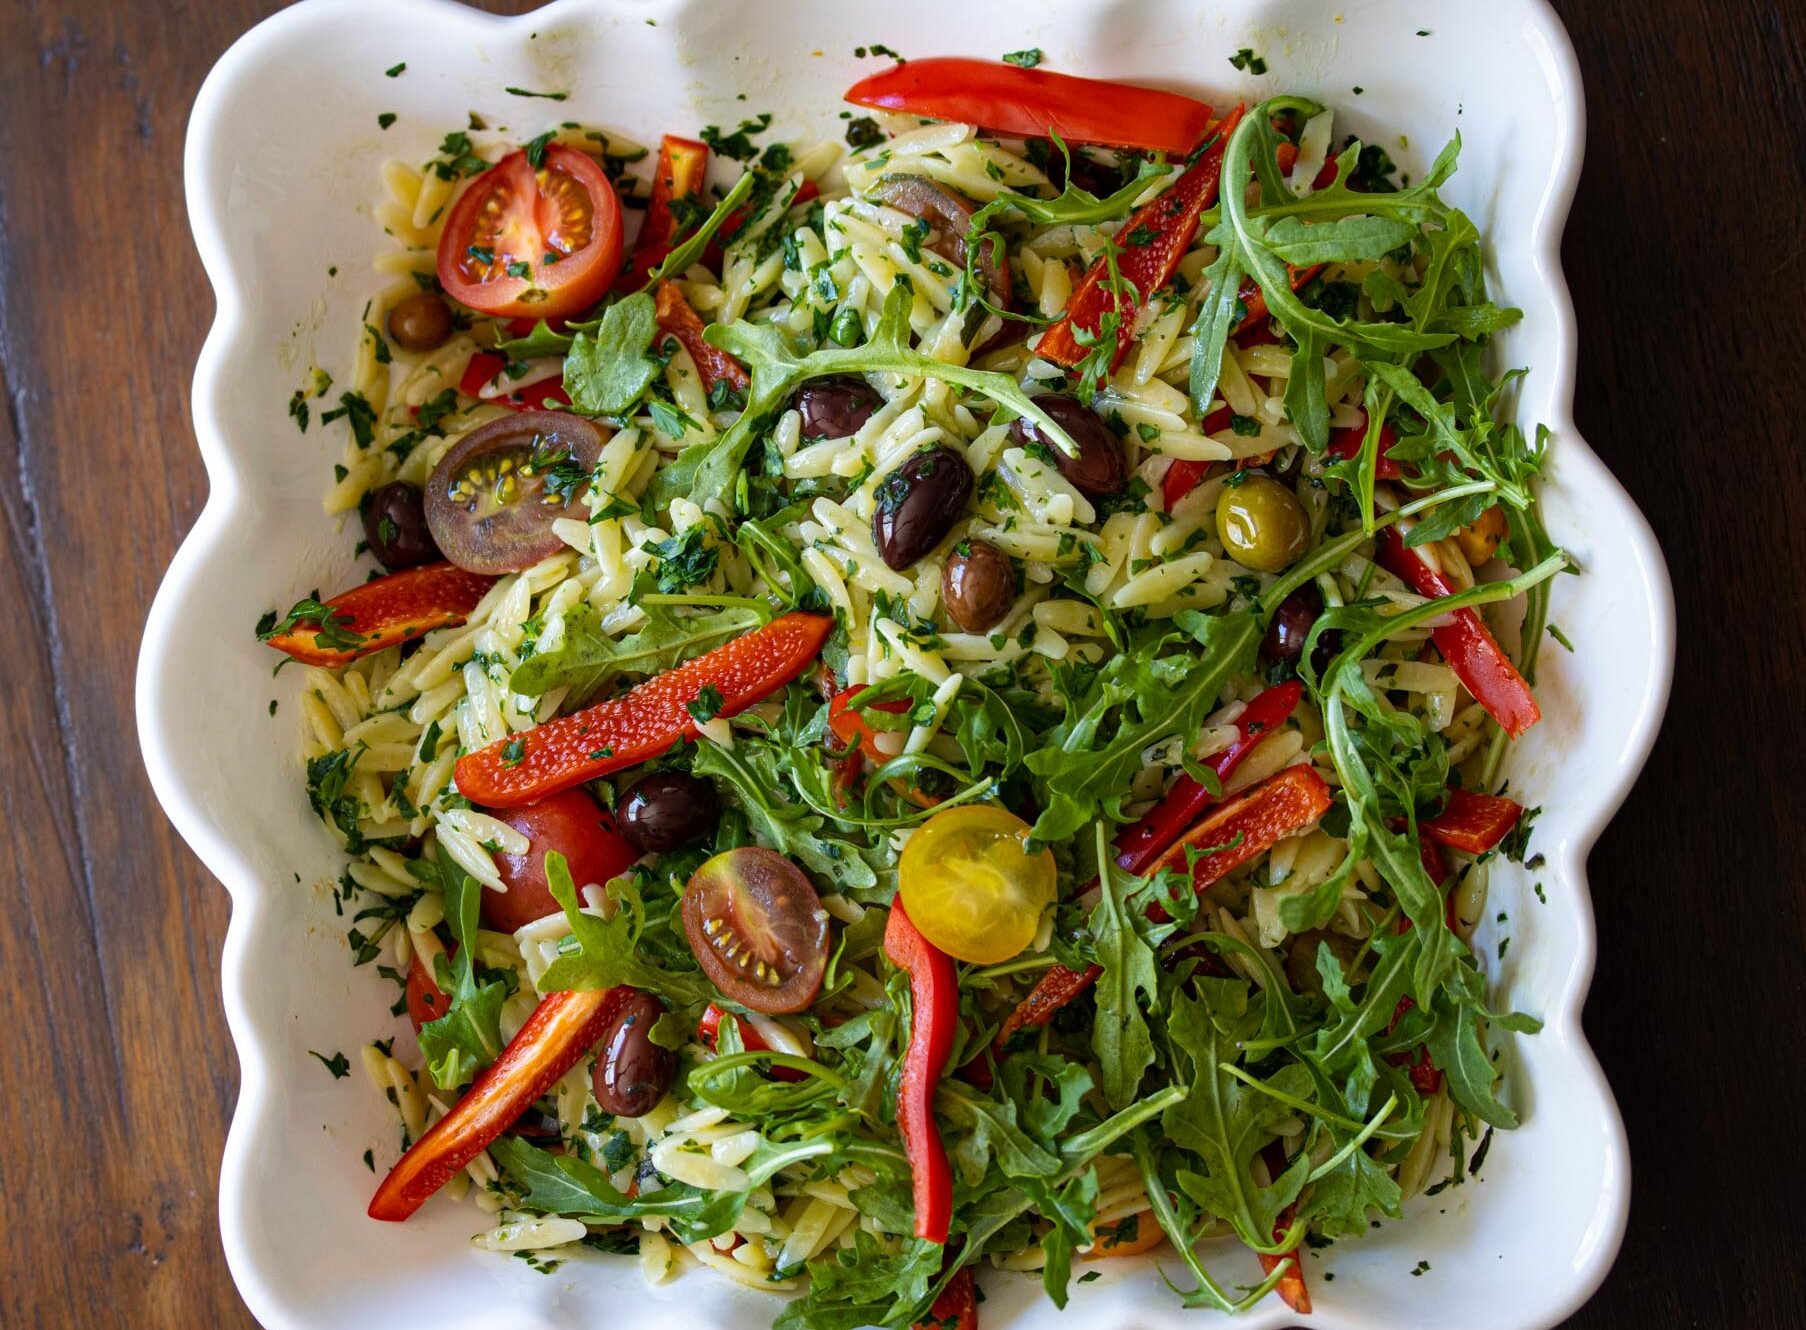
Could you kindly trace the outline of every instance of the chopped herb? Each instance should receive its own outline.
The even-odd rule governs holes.
[[[1034,68],[1041,64],[1044,57],[1042,49],[1037,47],[1024,49],[1007,53],[1002,56],[1003,62],[1025,68]]]
[[[344,1078],[349,1075],[350,1063],[342,1052],[335,1052],[330,1058],[316,1051],[309,1050],[310,1055],[319,1060],[332,1075],[336,1079]]]
[[[524,738],[517,736],[505,744],[500,753],[505,764],[509,766],[517,766],[524,759],[525,749]]]
[[[319,601],[316,594],[297,601],[285,616],[278,619],[273,611],[266,614],[257,625],[257,639],[265,642],[300,628],[311,629],[315,635],[315,645],[330,650],[351,650],[362,644],[364,637],[346,627],[353,621],[350,616]]]
[[[686,704],[686,710],[700,725],[709,722],[719,714],[725,703],[723,696],[717,687],[711,684],[703,686],[695,699]]]
[[[771,114],[767,112],[741,122],[732,134],[723,134],[719,127],[713,125],[705,126],[700,132],[699,136],[703,142],[723,157],[739,161],[749,161],[758,154],[750,138],[769,129],[772,119]]]
[[[552,92],[540,92],[507,85],[504,90],[508,94],[525,98],[538,98],[561,102],[568,99],[569,93],[564,91]]]
[[[406,62],[400,62],[384,71],[386,77],[393,78],[397,77],[405,71],[407,67]]]
[[[884,132],[875,119],[868,116],[849,118],[845,131],[845,141],[855,150],[864,148],[882,141],[885,137]]]
[[[545,150],[556,134],[556,130],[548,130],[529,141],[524,148],[529,164],[537,170],[542,164]]]
[[[1231,66],[1255,76],[1264,75],[1268,69],[1266,61],[1251,48],[1244,47],[1228,58]]]
[[[385,130],[391,126],[398,118],[396,114],[391,112],[383,112],[378,115],[377,120],[380,129]]]
[[[1233,433],[1239,436],[1250,437],[1258,437],[1262,431],[1261,423],[1254,417],[1236,414],[1232,412],[1230,422]]]

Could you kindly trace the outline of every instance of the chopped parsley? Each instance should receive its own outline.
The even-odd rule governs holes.
[[[309,1055],[317,1059],[323,1064],[336,1080],[349,1076],[350,1063],[342,1052],[335,1052],[330,1058],[316,1051],[309,1050]]]
[[[377,120],[380,129],[385,130],[389,128],[398,118],[395,112],[383,112],[378,115]]]
[[[1267,62],[1251,48],[1244,47],[1228,58],[1231,66],[1255,76],[1265,75],[1268,70]]]
[[[704,724],[714,719],[720,712],[725,703],[722,693],[715,685],[704,685],[694,700],[686,704],[686,709],[698,724]]]
[[[564,91],[550,92],[535,91],[512,86],[508,86],[503,89],[508,94],[525,98],[536,98],[562,102],[568,99],[569,93]]]
[[[1015,51],[1004,54],[1001,58],[1006,63],[1027,69],[1036,67],[1041,64],[1044,58],[1042,48],[1035,47]]]
[[[396,78],[406,70],[407,66],[405,61],[396,64],[384,71],[386,77],[392,78]]]

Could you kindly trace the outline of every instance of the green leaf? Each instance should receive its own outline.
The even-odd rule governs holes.
[[[737,738],[732,750],[705,741],[698,748],[691,767],[695,775],[712,777],[731,786],[760,843],[798,861],[841,891],[864,892],[877,887],[877,875],[859,848],[850,841],[826,832],[826,819],[806,806],[787,802],[779,792],[786,785],[784,756],[778,746],[751,738]]]
[[[1223,356],[1230,336],[1241,317],[1242,304],[1239,292],[1242,275],[1234,245],[1225,243],[1225,236],[1213,232],[1211,239],[1221,246],[1217,257],[1202,275],[1209,288],[1200,305],[1192,330],[1194,340],[1189,375],[1189,389],[1195,411],[1201,417],[1208,413],[1219,379]]]
[[[582,911],[565,857],[554,850],[544,855],[544,870],[549,890],[561,906],[572,929],[572,937],[561,944],[559,956],[545,969],[538,986],[541,992],[603,989],[625,984],[659,994],[668,1001],[686,1008],[700,1007],[715,997],[715,990],[699,971],[678,972],[656,966],[640,957],[636,946],[643,920],[637,894],[629,890],[621,893],[614,915],[606,920]]]
[[[1141,936],[1122,902],[1128,888],[1109,851],[1102,822],[1095,825],[1096,859],[1100,869],[1100,895],[1091,918],[1091,931],[1102,972],[1095,987],[1097,1012],[1091,1042],[1100,1064],[1104,1097],[1112,1109],[1122,1109],[1134,1099],[1145,1071],[1154,1061],[1154,1047],[1144,1011],[1155,1007],[1158,994],[1158,968],[1153,950]]]
[[[558,649],[530,657],[514,670],[509,682],[510,691],[534,698],[561,686],[569,687],[567,702],[581,702],[618,674],[655,675],[759,627],[765,617],[757,610],[737,606],[688,617],[656,616],[640,631],[616,639],[601,631],[595,610],[585,606],[566,615],[564,641]]]
[[[1041,1239],[1046,1261],[1043,1268],[1043,1289],[1057,1308],[1065,1309],[1073,1248],[1091,1241],[1090,1227],[1096,1212],[1099,1187],[1095,1169],[1088,1168],[1056,1190],[1045,1186],[1031,1186],[1028,1190],[1038,1212],[1054,1226]]]
[[[1021,1128],[1015,1103],[983,1097],[957,1081],[942,1079],[935,1098],[938,1113],[955,1124],[963,1132],[951,1148],[952,1161],[966,1185],[977,1188],[995,1163],[1004,1175],[1014,1179],[1051,1177],[1061,1169],[1061,1158],[1036,1144]]]
[[[649,289],[665,278],[683,273],[696,262],[730,216],[741,206],[757,181],[755,172],[745,172],[699,227],[682,242],[671,250],[660,264],[650,272],[642,290]]]
[[[1333,262],[1376,262],[1410,242],[1420,229],[1416,225],[1394,218],[1375,216],[1343,218],[1307,224],[1298,217],[1288,215],[1270,225],[1253,229],[1263,245],[1286,263],[1300,267]]]
[[[579,332],[573,339],[564,366],[564,388],[576,410],[593,415],[625,415],[637,403],[659,369],[648,354],[658,333],[654,299],[641,291],[609,306],[595,332]]]
[[[504,1046],[499,1029],[500,1010],[508,994],[504,983],[493,980],[480,985],[475,982],[473,961],[482,886],[444,857],[436,861],[410,860],[410,869],[424,881],[437,881],[443,896],[445,916],[459,948],[449,963],[442,961],[440,979],[450,1000],[446,1014],[420,1028],[419,1044],[430,1074],[441,1089],[452,1089],[470,1080],[477,1071],[493,1062]]]
[[[773,1330],[859,1330],[867,1326],[900,1327],[912,1325],[932,1302],[932,1286],[943,1265],[943,1245],[917,1240],[906,1241],[893,1255],[880,1247],[878,1237],[856,1228],[854,1247],[839,1249],[809,1264],[810,1283],[805,1295],[789,1303],[773,1323]]]

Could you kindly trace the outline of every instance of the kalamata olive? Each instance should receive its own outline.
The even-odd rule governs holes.
[[[957,542],[942,571],[942,597],[949,615],[960,628],[971,633],[981,633],[989,630],[1006,617],[1016,597],[1017,587],[1015,568],[1008,556],[990,542],[971,538]]]
[[[1239,484],[1225,486],[1219,499],[1216,513],[1218,534],[1227,552],[1238,564],[1258,572],[1280,572],[1297,560],[1309,547],[1310,521],[1302,504],[1289,489],[1262,473],[1247,473]]]
[[[771,850],[747,844],[714,856],[693,873],[682,896],[681,913],[686,938],[703,971],[724,996],[763,1014],[787,1014],[807,1009],[820,989],[828,957],[828,916],[809,877],[787,858]]]
[[[363,509],[363,527],[370,552],[388,570],[397,571],[440,560],[442,556],[426,522],[422,492],[418,487],[403,481],[395,481],[380,487],[370,493]]]
[[[590,420],[560,412],[518,412],[492,421],[472,431],[445,454],[428,480],[425,497],[426,520],[436,543],[451,562],[473,573],[498,574],[525,569],[565,547],[552,528],[558,518],[587,516],[581,500],[607,434]]]
[[[1342,934],[1319,930],[1311,930],[1294,936],[1287,955],[1286,973],[1295,991],[1319,995],[1323,993],[1323,982],[1317,965],[1320,946],[1326,945],[1342,967],[1346,967],[1359,950],[1359,943]]]
[[[870,198],[925,222],[931,229],[922,246],[944,257],[962,271],[967,261],[966,242],[970,229],[970,219],[978,206],[971,200],[926,177],[898,174],[882,177],[870,190]],[[1012,292],[1009,268],[1000,246],[982,245],[977,263],[989,289],[991,303],[1002,309],[1010,308]]]
[[[1069,435],[1078,449],[1077,457],[1068,454],[1034,422],[1022,416],[1011,424],[1011,434],[1019,446],[1039,445],[1050,453],[1059,472],[1080,492],[1092,497],[1120,493],[1127,484],[1128,468],[1121,444],[1108,425],[1073,395],[1049,393],[1036,396],[1033,401]]]
[[[873,539],[886,566],[899,572],[917,562],[942,540],[963,511],[976,483],[965,458],[951,449],[937,446],[915,453],[883,479],[877,488],[872,523]]]
[[[1295,663],[1301,658],[1309,632],[1323,609],[1322,595],[1314,583],[1307,582],[1296,589],[1281,602],[1270,622],[1260,648],[1260,659],[1264,664]]]
[[[631,994],[599,1042],[601,1050],[592,1070],[592,1089],[599,1108],[618,1117],[641,1117],[656,1107],[668,1091],[676,1070],[676,1053],[653,1043],[649,1035],[665,1008],[654,995],[636,991]]]
[[[620,808],[620,829],[641,852],[663,852],[707,836],[719,821],[719,801],[712,783],[682,772],[655,772],[641,779],[627,791]]]
[[[435,292],[421,291],[404,299],[392,308],[388,317],[388,334],[400,347],[412,352],[422,352],[437,349],[449,339],[453,331],[452,315],[444,300]]]
[[[790,404],[800,412],[802,436],[812,439],[833,439],[849,437],[858,431],[884,403],[882,395],[858,375],[834,375],[808,381],[797,390]]]

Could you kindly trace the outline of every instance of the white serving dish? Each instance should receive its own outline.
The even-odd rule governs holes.
[[[386,155],[423,159],[474,108],[528,136],[565,117],[612,126],[644,140],[771,109],[781,130],[837,134],[840,90],[874,65],[851,48],[880,40],[907,54],[996,54],[1039,44],[1052,68],[1168,85],[1217,99],[1289,89],[1319,95],[1417,171],[1456,127],[1465,137],[1461,171],[1448,190],[1491,238],[1496,293],[1526,315],[1501,345],[1506,362],[1533,367],[1517,402],[1523,424],[1548,423],[1556,443],[1545,489],[1549,527],[1587,572],[1555,585],[1553,615],[1579,650],[1544,652],[1543,723],[1513,757],[1513,789],[1544,808],[1537,831],[1547,905],[1533,899],[1529,877],[1498,873],[1490,912],[1505,912],[1513,945],[1495,970],[1497,1000],[1544,1017],[1542,1035],[1516,1041],[1510,1092],[1525,1126],[1495,1139],[1482,1181],[1409,1206],[1406,1219],[1307,1262],[1317,1308],[1306,1324],[1343,1330],[1529,1330],[1559,1322],[1600,1284],[1623,1234],[1630,1184],[1620,1115],[1579,1026],[1595,948],[1585,857],[1644,762],[1665,704],[1673,656],[1672,591],[1650,529],[1572,426],[1576,331],[1559,264],[1559,240],[1579,170],[1584,114],[1575,59],[1562,28],[1542,0],[1154,3],[916,0],[893,9],[811,0],[744,5],[573,0],[505,21],[438,0],[307,0],[257,26],[223,56],[197,95],[184,157],[189,214],[219,310],[196,371],[193,415],[212,495],[164,580],[145,631],[136,695],[145,763],[169,817],[234,898],[222,983],[243,1080],[221,1174],[224,1252],[250,1310],[271,1330],[410,1324],[482,1327],[764,1327],[777,1303],[701,1272],[649,1291],[629,1259],[588,1257],[547,1276],[465,1245],[478,1213],[440,1199],[403,1227],[367,1220],[366,1146],[392,1159],[392,1114],[357,1074],[335,1082],[307,1052],[355,1049],[402,1026],[386,1014],[393,990],[369,969],[351,970],[326,891],[342,861],[301,798],[294,672],[276,676],[250,629],[262,611],[351,578],[351,539],[320,513],[322,480],[342,445],[333,430],[297,435],[284,406],[311,360],[344,371],[382,237],[368,216]],[[1029,1277],[991,1277],[985,1328],[1193,1326],[1145,1259],[1105,1263],[1062,1321]],[[1227,1248],[1213,1264],[1229,1280],[1256,1280],[1253,1258]],[[1271,73],[1249,80],[1225,59],[1243,45],[1263,53]],[[1242,1324],[1260,1330],[1300,1319],[1271,1297]],[[505,86],[571,90],[565,104],[508,97]],[[1497,943],[1490,923],[1478,943],[1490,959]]]

